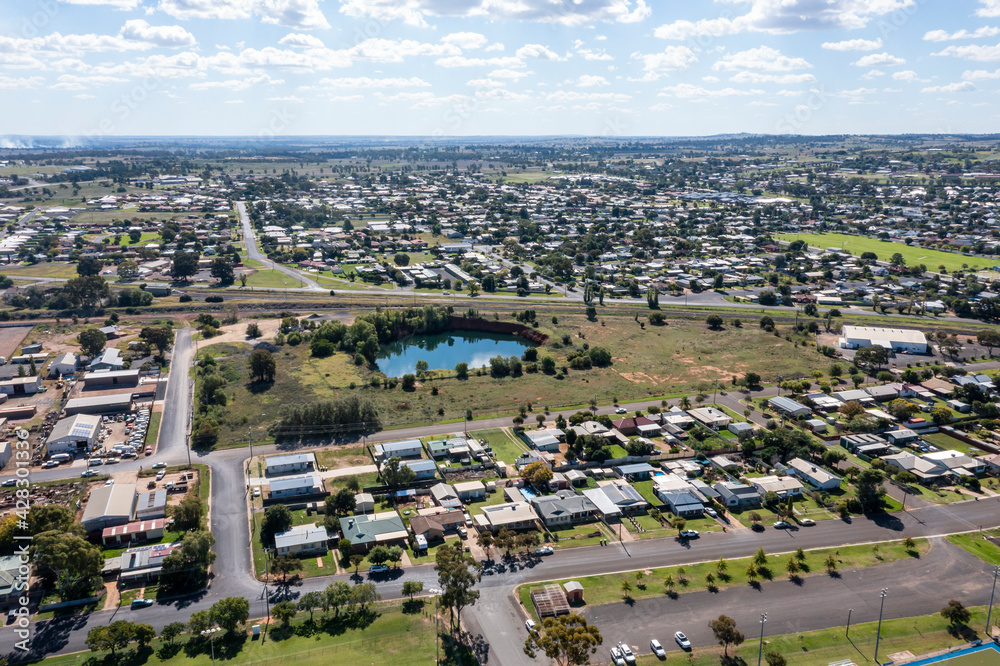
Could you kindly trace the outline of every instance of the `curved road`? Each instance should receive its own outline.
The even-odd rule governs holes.
[[[328,291],[313,280],[295,270],[276,263],[268,258],[259,250],[255,233],[246,210],[246,203],[241,201],[236,203],[237,210],[240,216],[244,239],[246,245],[249,258],[270,266],[274,269],[302,282],[306,285],[301,291]]]
[[[463,614],[464,626],[481,639],[488,663],[508,665],[531,663],[522,653],[524,616],[510,592],[520,583],[581,576],[751,555],[760,546],[770,553],[900,539],[904,536],[929,537],[1000,526],[1000,501],[994,499],[928,506],[893,515],[823,521],[811,528],[783,531],[711,533],[688,543],[669,538],[564,550],[549,557],[487,563],[481,584],[481,600]],[[265,616],[264,587],[252,574],[245,468],[248,450],[231,449],[197,455],[197,461],[209,466],[212,473],[210,521],[218,555],[210,588],[200,594],[134,611],[126,608],[38,622],[34,627],[31,658],[86,649],[84,642],[88,628],[122,618],[141,620],[159,629],[169,622],[180,620],[226,596],[243,596],[251,601],[251,617]],[[187,372],[192,360],[191,329],[181,329],[176,337],[156,459],[172,464],[184,464],[189,457],[188,434],[191,411],[191,383]],[[925,612],[929,603],[944,603],[913,583],[916,574],[908,568],[888,566],[876,583],[894,588],[893,602],[902,614]],[[420,565],[400,570],[393,578],[375,580],[384,598],[400,597],[402,584],[408,580],[423,581],[426,590],[438,586],[433,565]],[[352,580],[348,575],[307,579],[291,587],[269,587],[270,603],[323,588],[334,580]],[[461,424],[446,424],[381,433],[371,439],[393,439],[458,431]],[[699,613],[719,613],[722,595],[684,596],[685,602]],[[58,469],[32,473],[32,480],[65,478],[78,472]],[[808,605],[810,585],[806,585],[793,603]],[[273,446],[257,447],[255,454],[267,454],[279,450]],[[963,600],[981,604],[978,593]],[[118,466],[123,470],[140,466],[135,462]],[[490,421],[476,422],[476,427],[490,427]],[[626,406],[640,409],[645,402]],[[495,420],[505,426],[509,418]]]

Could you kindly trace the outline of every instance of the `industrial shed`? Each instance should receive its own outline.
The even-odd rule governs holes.
[[[139,385],[140,372],[138,369],[132,370],[117,370],[115,371],[105,370],[90,372],[84,375],[84,386],[87,388],[102,387],[121,386],[133,387]]]
[[[108,527],[130,523],[136,498],[136,484],[112,484],[114,485],[99,487],[92,491],[86,505],[80,524],[87,533],[102,530]]]
[[[66,415],[83,414],[95,414],[131,412],[132,400],[132,394],[113,394],[115,395],[98,396],[82,398],[73,398],[66,403],[65,409]]]
[[[84,414],[76,414],[76,415],[61,419],[56,423],[48,437],[46,444],[48,455],[65,453],[74,454],[78,452],[88,452],[97,444],[100,431],[101,417]]]
[[[895,352],[906,352],[918,354],[927,354],[928,346],[927,341],[923,332],[917,330],[852,326],[844,325],[840,341],[841,348],[856,349],[873,346],[881,346]]]

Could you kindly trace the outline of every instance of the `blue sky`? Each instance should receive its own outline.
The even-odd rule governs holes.
[[[136,134],[273,135],[332,134],[450,135],[573,134],[609,136],[652,135],[700,135],[729,132],[802,133],[998,132],[997,92],[1000,87],[1000,0],[369,0],[0,0],[0,88],[4,101],[0,134],[91,136]]]

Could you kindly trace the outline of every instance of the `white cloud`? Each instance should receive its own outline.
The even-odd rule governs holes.
[[[453,95],[437,97],[433,92],[401,92],[390,95],[380,92],[375,92],[375,97],[381,100],[382,104],[403,103],[414,109],[427,108],[449,104],[458,104],[469,101],[469,97],[465,95]]]
[[[664,39],[683,40],[697,36],[720,36],[745,32],[766,32],[775,34],[792,33],[806,30],[861,29],[875,18],[917,5],[917,0],[825,0],[821,2],[814,0],[732,0],[732,4],[750,4],[748,12],[735,18],[723,17],[694,21],[680,20],[661,26],[654,31],[655,36]]]
[[[1000,16],[1000,0],[978,0],[983,6],[976,11],[976,15],[982,17],[996,17]]]
[[[976,61],[981,61],[988,62],[1000,60],[1000,44],[991,46],[983,45],[949,46],[939,52],[931,54],[937,56],[951,56]]]
[[[614,60],[613,56],[607,54],[605,50],[578,49],[576,53],[588,61],[609,61]]]
[[[273,79],[269,76],[265,74],[261,75],[242,79],[234,79],[219,81],[208,81],[192,83],[189,87],[194,90],[221,89],[232,91],[241,91],[253,87],[263,85],[279,85],[285,83],[280,79]]]
[[[505,44],[498,42],[485,46],[485,51],[490,52],[499,52],[505,50]]]
[[[80,93],[73,96],[76,99],[86,100],[91,99],[97,99],[98,96],[87,93]]]
[[[645,72],[644,80],[655,80],[663,73],[687,68],[692,63],[697,62],[697,58],[692,50],[686,46],[669,46],[660,52],[647,54],[635,53],[631,54],[632,59],[641,61]]]
[[[123,38],[135,41],[149,43],[160,47],[173,48],[193,47],[197,42],[194,36],[181,26],[153,26],[141,19],[127,20],[119,33]]]
[[[464,50],[472,50],[480,48],[487,44],[488,40],[486,36],[480,33],[470,32],[460,32],[448,34],[441,39],[442,43],[453,44]]]
[[[905,64],[906,59],[890,55],[886,52],[881,53],[866,55],[851,64],[861,67],[894,66]]]
[[[576,82],[577,87],[596,87],[609,85],[608,81],[605,77],[597,75],[581,75]]]
[[[226,20],[245,19],[255,15],[259,16],[264,23],[274,24],[304,30],[330,27],[316,0],[159,0],[158,9],[176,18],[183,19],[221,19]]]
[[[286,46],[308,48],[324,48],[323,42],[315,36],[301,33],[291,33],[280,39],[278,43]]]
[[[912,70],[904,70],[902,71],[895,72],[891,75],[893,79],[899,81],[918,81],[920,80],[916,72]]]
[[[713,65],[712,69],[718,71],[748,70],[767,71],[789,71],[799,69],[807,69],[813,66],[803,58],[796,58],[785,56],[777,50],[767,46],[756,48],[725,55]]]
[[[944,93],[967,92],[975,91],[976,89],[975,85],[970,81],[966,80],[966,81],[937,86],[924,87],[921,92],[926,93]]]
[[[730,87],[719,89],[709,89],[699,86],[687,83],[683,83],[672,86],[665,87],[657,96],[668,97],[674,97],[693,100],[702,99],[724,97],[762,95],[765,91],[754,89],[737,89]]]
[[[750,83],[754,84],[765,83],[773,83],[786,85],[808,83],[815,82],[816,78],[814,75],[806,73],[802,74],[765,74],[757,72],[745,71],[740,71],[730,78],[730,81],[738,83]]]
[[[58,0],[61,2],[74,5],[108,6],[120,10],[131,10],[136,8],[139,4],[141,0]]]
[[[536,58],[554,61],[561,61],[565,59],[544,45],[532,43],[523,46],[516,50],[515,55],[519,58]]]
[[[0,89],[12,89],[35,88],[39,86],[44,81],[43,77],[37,76],[19,78],[9,77],[4,74],[0,73]]]
[[[872,69],[861,77],[862,79],[867,80],[873,80],[880,77],[885,76],[885,72],[881,70],[876,69]]]
[[[571,2],[554,2],[550,0],[470,0],[457,2],[453,0],[341,0],[341,12],[353,17],[372,17],[382,20],[401,20],[411,25],[427,26],[427,17],[455,17],[466,18],[479,17],[489,20],[511,20],[561,24],[566,26],[579,27],[599,22],[611,22],[630,23],[639,22],[651,15],[652,11],[645,0],[575,0]]]
[[[609,92],[605,93],[570,91],[556,91],[547,95],[545,100],[557,102],[626,102],[632,99],[631,95],[620,93],[613,93]]]
[[[499,79],[503,78],[517,80],[524,77],[529,76],[532,72],[524,70],[502,69],[492,70],[486,75],[490,78]]]
[[[508,56],[504,57],[482,58],[471,58],[464,56],[450,56],[437,59],[435,62],[438,66],[448,68],[478,66],[487,66],[503,68],[520,67],[524,67],[525,63],[521,58]]]
[[[972,81],[982,81],[987,80],[1000,79],[1000,69],[992,71],[982,70],[968,70],[962,73],[962,79]]]
[[[883,43],[881,37],[874,40],[856,39],[834,42],[826,42],[821,45],[822,49],[838,51],[868,51],[877,49],[882,47]]]
[[[342,77],[344,78],[324,78],[319,80],[318,87],[332,88],[377,89],[411,87],[429,87],[430,83],[418,77],[397,78]]]
[[[297,96],[291,95],[293,96],[287,96],[271,97],[265,98],[265,101],[274,102],[278,102],[293,103],[300,104],[306,101],[302,98]]]
[[[416,56],[461,56],[461,50],[453,44],[436,44],[420,42],[412,40],[367,39],[350,49],[348,53],[359,58],[377,62],[403,62],[406,58]]]
[[[950,33],[944,30],[933,30],[926,33],[923,37],[924,40],[937,42],[958,40],[965,39],[974,39],[986,37],[992,37],[1000,34],[1000,28],[987,26],[984,26],[973,31],[969,31],[965,29],[961,29],[955,32]]]
[[[466,82],[466,86],[483,89],[487,89],[502,88],[506,86],[506,82],[494,79],[486,78],[481,78],[479,79],[473,79]]]
[[[127,80],[119,77],[96,75],[77,75],[65,74],[59,76],[56,83],[48,87],[54,90],[64,90],[77,91],[88,90],[95,87],[100,87],[113,84],[123,83]]]

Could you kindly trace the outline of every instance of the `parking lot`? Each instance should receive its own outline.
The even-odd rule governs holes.
[[[102,418],[101,440],[97,448],[92,452],[90,463],[93,467],[98,465],[97,461],[103,459],[103,464],[114,464],[122,459],[139,458],[144,456],[146,434],[149,422],[149,409],[144,409],[132,414],[107,415]]]

